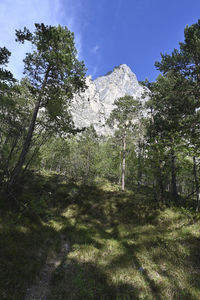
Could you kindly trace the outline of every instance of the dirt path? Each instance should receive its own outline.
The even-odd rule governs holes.
[[[51,278],[53,273],[60,264],[61,264],[64,257],[69,251],[69,243],[65,241],[63,235],[61,238],[61,251],[58,253],[51,253],[47,258],[47,260],[35,283],[34,285],[27,289],[27,292],[24,300],[47,300],[49,290],[49,286]]]

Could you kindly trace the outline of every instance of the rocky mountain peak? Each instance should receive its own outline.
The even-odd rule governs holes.
[[[115,67],[112,73],[122,74],[123,73],[130,74],[130,76],[133,76],[133,74],[136,79],[136,76],[132,71],[128,65],[124,64],[120,64],[119,66]]]
[[[75,96],[73,100],[72,111],[72,115],[76,126],[81,128],[89,126],[93,124],[98,134],[106,134],[110,133],[110,130],[105,124],[106,121],[114,107],[113,106],[115,99],[128,95],[132,96],[137,99],[144,103],[146,100],[143,95],[146,90],[138,81],[136,76],[126,64],[121,64],[112,71],[108,72],[106,75],[99,77],[94,80],[89,75],[86,79],[86,83],[88,87],[85,92]]]
[[[125,64],[122,64],[114,68],[113,71],[108,72],[106,75],[101,77],[97,78],[97,81],[103,77],[107,76],[107,79],[112,80],[114,78],[119,80],[120,81],[128,80],[128,79],[132,81],[138,82],[135,74],[131,71],[130,67]]]

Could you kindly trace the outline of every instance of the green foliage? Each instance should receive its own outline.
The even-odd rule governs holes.
[[[190,26],[186,26],[184,33],[185,41],[179,44],[180,46],[179,50],[175,49],[171,55],[161,55],[161,62],[156,62],[156,67],[165,74],[171,72],[177,77],[182,78],[182,84],[174,89],[183,99],[182,104],[184,108],[191,109],[189,114],[185,112],[184,118],[185,130],[185,134],[187,134],[187,137],[193,145],[199,145],[199,141],[198,137],[199,131],[199,105],[200,107],[199,99],[200,91],[199,89],[200,71],[200,21],[199,19],[198,22]]]
[[[4,182],[8,181],[9,187],[13,186],[22,170],[24,164],[26,170],[34,160],[38,162],[38,150],[48,137],[55,135],[66,135],[66,133],[74,133],[79,132],[74,125],[69,110],[70,100],[75,92],[83,91],[85,87],[85,71],[84,63],[78,60],[74,40],[74,35],[66,27],[58,26],[46,26],[43,24],[35,24],[35,32],[31,33],[26,27],[24,30],[16,30],[16,41],[21,43],[28,42],[32,44],[32,53],[27,53],[24,62],[25,66],[24,71],[27,76],[19,85],[11,86],[14,81],[11,73],[2,67],[0,74],[0,110],[2,113],[0,119],[0,133],[1,143],[0,154],[2,162],[0,166],[0,182]],[[0,49],[0,64],[6,65],[10,53],[5,47]]]
[[[1,141],[0,148],[0,153],[1,161],[0,165],[1,179],[8,177],[10,172],[15,164],[19,150],[23,141],[25,135],[26,135],[28,123],[30,115],[31,103],[30,93],[27,90],[26,86],[23,82],[21,85],[15,85],[14,87],[10,87],[9,90],[0,101],[0,109],[1,113],[0,118],[0,137]]]
[[[138,126],[138,122],[137,118],[139,115],[139,111],[140,105],[139,101],[135,99],[131,96],[126,95],[126,96],[120,98],[115,100],[114,103],[115,108],[112,111],[107,121],[107,123],[111,128],[115,129],[115,135],[117,139],[121,140],[121,150],[119,154],[121,157],[120,165],[119,169],[121,169],[120,172],[121,178],[122,190],[124,190],[125,186],[126,161],[127,155],[127,144],[128,136],[130,136],[132,131]],[[133,136],[135,132],[131,134]]]
[[[49,251],[54,251],[58,248],[60,241],[60,235],[54,228],[49,226],[46,221],[49,215],[52,215],[52,211],[46,200],[45,201],[41,199],[40,195],[44,193],[41,182],[45,182],[46,178],[38,178],[33,175],[25,179],[20,189],[24,191],[16,196],[24,200],[30,205],[26,206],[21,206],[21,212],[15,211],[4,207],[9,204],[6,195],[0,195],[0,205],[1,209],[0,218],[0,254],[1,258],[0,265],[0,299],[24,299],[27,290],[38,274],[43,266]],[[41,215],[43,219],[40,218]]]
[[[23,43],[26,41],[31,42],[33,49],[33,53],[27,53],[24,60],[25,68],[24,70],[29,79],[31,89],[35,96],[40,98],[40,106],[45,108],[47,128],[51,125],[53,127],[54,125],[54,131],[66,132],[74,130],[73,123],[70,115],[68,111],[69,103],[69,99],[71,99],[74,93],[85,89],[85,67],[83,62],[77,60],[77,52],[75,46],[73,33],[70,32],[67,27],[57,26],[46,26],[42,23],[40,24],[35,24],[35,32],[31,33],[26,27],[23,31],[19,30],[16,30],[17,41]]]
[[[65,139],[57,138],[52,138],[44,144],[39,152],[39,165],[41,170],[45,169],[49,171],[61,174],[68,180],[72,180],[87,184],[94,183],[96,178],[105,178],[110,180],[113,182],[118,183],[120,179],[120,163],[121,157],[120,153],[121,147],[121,140],[115,137],[103,138],[98,138],[93,128],[88,128],[86,131],[73,138],[69,137]],[[135,176],[133,176],[133,172],[137,172],[135,166],[137,163],[135,148],[133,147],[131,137],[127,137],[129,145],[127,149],[127,159],[128,163],[127,170],[127,177],[128,181],[133,183]],[[33,164],[33,166],[37,166]]]
[[[198,22],[190,26],[187,25],[184,31],[184,35],[185,39],[184,42],[179,43],[180,47],[180,50],[174,49],[171,55],[161,55],[162,59],[161,63],[157,62],[155,63],[156,67],[161,71],[165,73],[170,70],[174,70],[181,73],[185,76],[194,77],[197,81],[199,71],[200,53],[199,47],[200,43],[200,19]]]
[[[175,187],[175,178],[178,173],[177,166],[175,166],[175,160],[181,153],[185,153],[185,157],[182,157],[183,161],[188,155],[199,156],[199,118],[199,81],[200,47],[200,19],[197,23],[186,27],[184,33],[185,40],[180,44],[180,50],[175,49],[171,55],[166,54],[161,56],[161,62],[154,63],[158,69],[164,73],[164,76],[159,76],[156,82],[151,87],[152,94],[151,101],[149,102],[151,110],[153,114],[149,126],[149,132],[150,139],[155,140],[163,148],[163,152],[166,153],[167,149],[171,148],[171,164],[171,171],[174,178],[172,185]],[[198,183],[199,173],[195,171],[194,174],[195,187],[197,195],[197,203],[198,201]],[[179,173],[183,186],[190,186],[191,180],[185,179],[185,183],[183,183],[183,177],[184,171],[182,167],[182,174]],[[163,159],[161,157],[160,164]]]
[[[159,76],[157,80],[152,87],[152,95],[150,104],[153,114],[154,122],[153,126],[155,131],[160,134],[164,138],[170,139],[170,135],[179,134],[182,136],[185,134],[186,128],[186,118],[194,114],[195,110],[195,106],[193,104],[194,97],[185,92],[185,90],[188,85],[188,81],[184,79],[183,75],[174,75],[173,73],[169,73],[165,76]]]
[[[48,206],[47,203],[47,199],[41,198],[39,200],[35,200],[35,199],[30,201],[28,204],[29,209],[35,214],[40,216],[43,215]]]
[[[14,80],[12,73],[6,69],[5,68],[9,60],[9,55],[10,57],[11,53],[6,47],[0,47],[0,67],[1,65],[0,72],[0,94],[1,98],[3,96],[2,94],[3,90],[4,92],[7,91],[8,87],[14,82],[15,82],[15,78]]]
[[[98,149],[98,153],[95,155],[97,156],[96,161],[96,167],[98,176],[104,178],[108,179],[112,181],[117,182],[119,181],[119,171],[120,159],[121,159],[120,155],[120,151],[121,145],[119,145],[119,141],[118,143],[115,138],[110,138],[100,141]]]
[[[32,85],[36,88],[40,87],[43,80],[44,75],[48,70],[48,75],[47,86],[49,83],[50,91],[46,90],[47,96],[59,95],[61,86],[65,89],[67,89],[67,93],[68,98],[71,98],[73,93],[81,88],[84,88],[84,82],[85,68],[83,62],[79,62],[77,59],[77,54],[74,41],[74,35],[69,31],[67,27],[57,26],[46,26],[43,23],[39,24],[35,24],[36,31],[32,34],[25,26],[24,31],[16,30],[17,41],[23,43],[27,41],[31,42],[34,48],[33,53],[28,53],[24,59],[25,67],[25,71],[31,81]]]
[[[107,122],[109,126],[114,127],[115,125],[119,129],[123,129],[124,127],[129,128],[133,126],[134,118],[137,116],[139,107],[139,101],[134,99],[132,96],[125,95],[127,96],[125,96],[115,100],[114,103],[115,108],[113,109]]]
[[[65,167],[67,159],[68,160],[70,148],[69,142],[67,139],[51,137],[41,148],[40,152],[41,160],[41,164],[43,168],[61,173],[65,172]]]

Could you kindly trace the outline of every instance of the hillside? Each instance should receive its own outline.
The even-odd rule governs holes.
[[[200,220],[197,214],[186,209],[169,207],[156,203],[153,199],[151,189],[144,188],[138,193],[136,189],[121,192],[117,186],[105,181],[98,181],[94,186],[82,186],[72,183],[68,184],[56,175],[34,175],[30,174],[31,181],[27,177],[19,194],[20,201],[24,203],[20,216],[7,208],[0,216],[0,257],[0,299],[41,299],[41,295],[50,300],[59,299],[89,299],[93,300],[108,299],[200,299],[200,276],[200,258],[199,254],[200,240],[199,226]],[[30,205],[26,206],[28,200]]]

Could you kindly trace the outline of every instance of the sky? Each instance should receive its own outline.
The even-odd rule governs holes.
[[[150,82],[156,80],[159,73],[154,66],[155,61],[160,61],[160,53],[166,53],[170,54],[174,48],[179,48],[179,42],[184,41],[184,29],[186,25],[195,24],[200,16],[200,0],[0,0],[0,47],[6,46],[12,53],[8,67],[17,79],[21,79],[23,75],[23,60],[25,53],[31,51],[30,45],[26,44],[20,45],[15,42],[15,29],[21,29],[25,26],[33,31],[34,29],[34,23],[39,23],[43,22],[47,25],[56,25],[60,24],[69,28],[75,35],[76,47],[78,51],[78,58],[84,61],[87,69],[87,75],[91,75],[93,79],[106,73],[121,64],[127,64],[136,75],[139,81],[148,78]]]

